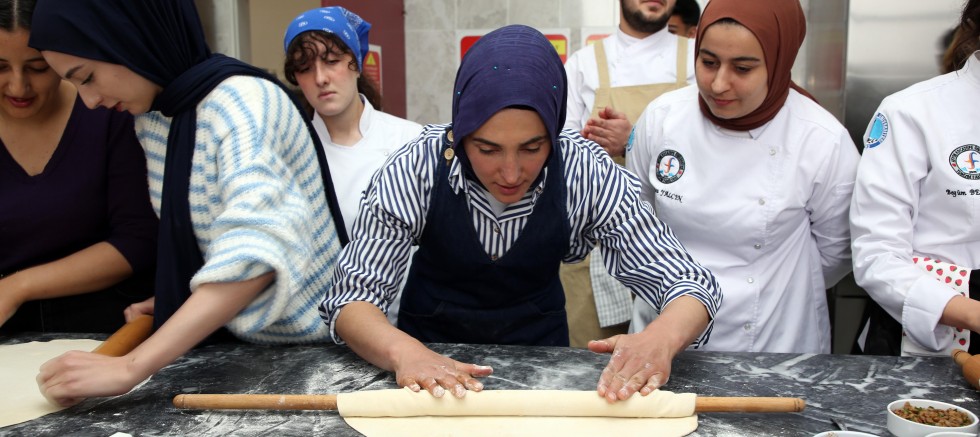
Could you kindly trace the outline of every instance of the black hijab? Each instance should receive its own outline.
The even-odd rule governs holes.
[[[151,105],[151,109],[173,118],[168,138],[163,186],[155,290],[154,325],[159,328],[190,295],[189,281],[204,264],[192,226],[188,195],[195,139],[197,104],[220,83],[231,76],[255,76],[275,83],[289,95],[300,112],[304,111],[297,98],[274,77],[260,69],[224,55],[211,53],[206,43],[199,17],[193,0],[39,0],[34,11],[29,46],[42,51],[53,51],[99,61],[122,65],[163,88]],[[328,204],[342,245],[348,241],[322,147],[308,117],[302,114],[315,145]]]

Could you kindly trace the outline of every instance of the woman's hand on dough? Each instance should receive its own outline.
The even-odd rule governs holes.
[[[597,387],[597,393],[611,403],[621,400],[625,400],[637,392],[647,395],[667,382],[670,374],[673,355],[672,348],[657,336],[646,331],[635,334],[618,335],[602,340],[590,341],[588,347],[591,351],[599,353],[611,353],[610,361],[601,374]]]
[[[484,385],[475,378],[489,376],[493,371],[492,367],[459,362],[426,349],[403,360],[395,367],[396,382],[401,386],[407,387],[416,392],[425,389],[435,397],[441,397],[448,391],[458,398],[463,398],[468,390],[481,391]]]
[[[127,323],[138,317],[145,314],[152,316],[154,313],[154,305],[155,301],[153,296],[145,300],[130,305],[124,309],[124,316]]]
[[[81,351],[70,351],[43,364],[36,379],[41,392],[51,403],[65,407],[76,404],[89,397],[99,397],[120,395],[128,392],[149,375],[141,375],[133,369],[130,357],[112,357]]]

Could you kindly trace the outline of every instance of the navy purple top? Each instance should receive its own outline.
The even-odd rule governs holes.
[[[8,275],[20,270],[60,259],[99,242],[106,241],[119,250],[135,271],[133,277],[106,290],[74,296],[25,303],[0,330],[6,331],[111,332],[123,324],[122,310],[128,305],[152,296],[152,280],[155,263],[158,220],[149,201],[145,155],[135,135],[132,116],[127,113],[116,113],[103,108],[88,110],[79,98],[75,105],[59,144],[42,172],[31,177],[15,160],[0,141],[0,275]]]

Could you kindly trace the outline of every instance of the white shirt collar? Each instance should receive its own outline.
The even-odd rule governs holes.
[[[969,77],[975,84],[980,84],[980,49],[971,55],[968,59],[963,68],[960,70],[964,76]]]
[[[617,27],[615,34],[615,39],[617,47],[624,51],[627,49],[638,43],[642,43],[647,46],[651,46],[668,42],[671,35],[667,30],[666,27],[660,31],[643,38],[637,38],[629,35]]]
[[[359,124],[360,130],[363,136],[366,136],[370,129],[371,123],[374,117],[376,111],[368,100],[363,94],[359,94],[359,96],[364,105],[364,108],[360,118]]]
[[[547,180],[548,170],[546,166],[542,171],[544,175],[536,187],[530,190],[516,203],[507,205],[499,202],[478,182],[470,180],[463,175],[463,167],[458,158],[454,157],[450,165],[448,180],[450,188],[456,193],[463,192],[471,198],[475,196],[481,198],[482,202],[471,199],[470,204],[475,206],[487,215],[498,219],[511,218],[530,213],[531,208],[542,193]],[[509,211],[517,211],[516,215]]]
[[[359,127],[362,137],[362,139],[368,135],[372,120],[376,111],[371,104],[363,94],[358,94],[364,106],[362,113],[359,120]],[[312,122],[315,130],[325,144],[333,144],[328,130],[322,117],[314,111]],[[353,145],[355,147],[360,141]]]

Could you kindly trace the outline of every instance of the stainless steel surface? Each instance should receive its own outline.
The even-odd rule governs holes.
[[[839,119],[843,119],[844,112],[846,50],[847,42],[847,19],[849,0],[801,0],[807,19],[807,35],[793,70],[794,80],[812,94],[819,101],[821,105]]]
[[[875,110],[883,98],[912,84],[939,75],[939,58],[944,48],[940,44],[941,35],[956,24],[963,4],[962,0],[939,0],[926,2],[917,0],[851,0],[847,25],[847,38],[845,100],[845,114],[844,123],[860,148],[864,132]]]
[[[793,70],[794,80],[813,94],[822,106],[843,122],[855,144],[861,150],[866,127],[883,98],[906,87],[939,74],[939,60],[944,47],[939,43],[942,35],[956,24],[963,2],[959,0],[939,0],[928,2],[913,0],[800,0],[808,20],[807,37]],[[869,299],[865,291],[857,286],[851,275],[829,290],[828,296],[833,328],[832,353],[849,353],[862,326],[862,315]]]
[[[843,122],[859,147],[866,127],[878,105],[884,97],[914,83],[939,75],[939,59],[943,49],[940,42],[942,35],[956,24],[963,4],[962,0],[938,0],[931,2],[912,0],[800,0],[807,17],[807,36],[793,70],[794,80],[813,94],[825,108]]]

